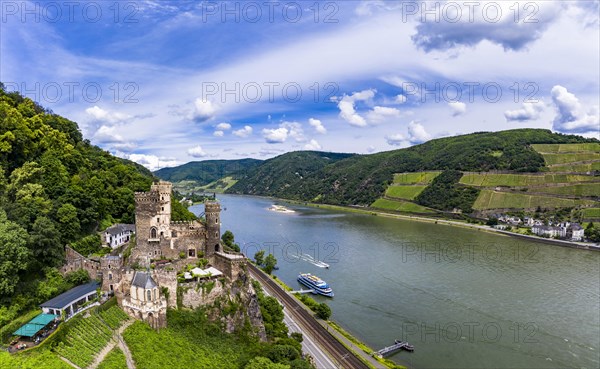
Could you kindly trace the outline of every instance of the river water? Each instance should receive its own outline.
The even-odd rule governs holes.
[[[247,196],[218,195],[222,208],[222,231],[231,230],[245,253],[251,258],[258,249],[266,249],[277,257],[279,269],[273,273],[295,290],[303,287],[295,280],[299,272],[310,272],[327,281],[336,293],[333,299],[315,295],[317,301],[326,301],[333,310],[332,319],[376,350],[392,344],[397,338],[415,345],[415,353],[399,352],[389,358],[395,362],[414,368],[600,368],[600,253],[535,243],[485,232],[431,223],[396,219],[287,204],[282,201]],[[267,210],[273,204],[282,204],[296,212],[288,214]],[[201,204],[189,209],[197,213],[204,211]]]

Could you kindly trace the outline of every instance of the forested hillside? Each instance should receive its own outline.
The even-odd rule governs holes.
[[[353,156],[352,154],[331,153],[312,151],[300,151],[287,153],[265,161],[253,170],[248,170],[240,180],[225,192],[232,193],[275,196],[283,198],[312,198],[310,188],[306,188],[302,186],[306,178],[320,172],[326,167],[343,159],[349,158]]]
[[[518,172],[536,172],[542,169],[545,164],[543,156],[531,148],[531,144],[595,142],[595,140],[572,135],[563,135],[540,129],[519,129],[499,132],[484,132],[432,140],[423,144],[403,149],[369,155],[354,155],[341,160],[319,161],[313,166],[304,166],[298,163],[299,158],[305,158],[306,152],[289,153],[266,161],[255,171],[256,175],[242,178],[226,192],[273,196],[284,198],[338,204],[369,205],[383,195],[388,185],[392,182],[394,173],[412,172],[434,170],[486,171],[495,170],[508,170]],[[321,158],[334,154],[320,153]],[[274,165],[270,163],[282,163],[282,165]],[[297,175],[298,168],[303,169]],[[305,163],[311,160],[306,160],[299,163]]]
[[[142,166],[113,156],[83,139],[76,123],[59,116],[17,93],[7,93],[0,83],[0,308],[0,326],[21,310],[35,305],[76,283],[65,281],[53,268],[62,264],[64,245],[94,233],[102,225],[109,225],[115,222],[133,223],[134,219],[134,191],[148,191],[153,178],[152,174]]]
[[[188,181],[194,181],[199,185],[206,185],[225,177],[231,177],[238,180],[263,162],[261,160],[253,159],[242,159],[240,160],[211,160],[195,162],[190,162],[177,167],[163,168],[155,172],[155,175],[162,179],[173,182]]]

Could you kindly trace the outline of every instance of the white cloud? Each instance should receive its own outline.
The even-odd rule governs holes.
[[[424,126],[419,123],[415,121],[410,121],[408,128],[408,135],[409,133],[408,141],[412,144],[418,144],[422,143],[431,139],[431,134],[427,133]]]
[[[367,147],[367,151],[368,153],[372,153],[377,149],[373,146],[369,146]]]
[[[307,143],[304,147],[305,150],[320,150],[322,149],[321,145],[316,141],[317,140],[311,139],[309,143]]]
[[[288,129],[281,127],[282,128],[272,129],[264,129],[262,130],[262,134],[265,139],[267,143],[282,143],[286,141],[288,137]]]
[[[587,112],[585,112],[578,98],[564,87],[556,84],[551,90],[552,100],[557,110],[557,114],[553,121],[553,129],[560,132],[573,133],[598,133],[600,130],[600,123],[598,106],[594,106]]]
[[[356,92],[351,95],[344,95],[338,103],[338,107],[340,111],[340,117],[345,120],[349,123],[354,126],[363,127],[367,125],[366,120],[356,112],[355,107],[355,102],[360,101],[366,101],[374,97],[376,90],[372,89],[370,89]]]
[[[172,167],[182,164],[174,158],[159,157],[155,155],[137,154],[124,154],[116,154],[119,156],[133,161],[144,166],[150,170],[153,171],[166,167]]]
[[[231,125],[232,124],[223,122],[224,123],[220,123],[214,128],[219,131],[224,131],[229,130],[231,129]]]
[[[137,148],[139,146],[135,143],[131,142],[121,142],[117,143],[113,143],[109,146],[113,149],[126,152],[131,151]]]
[[[188,117],[188,119],[192,120],[199,123],[213,118],[217,110],[215,106],[213,105],[211,101],[206,100],[199,98],[197,98],[194,103],[194,108],[192,112]]]
[[[293,138],[296,142],[304,142],[307,140],[304,136],[304,132],[301,124],[297,122],[289,122],[285,121],[287,122],[282,122],[279,127],[287,129],[289,137]]]
[[[86,114],[90,116],[96,121],[102,122],[110,124],[115,124],[123,122],[128,120],[132,118],[132,117],[126,114],[121,113],[117,112],[112,112],[101,108],[97,106],[85,109]]]
[[[326,128],[325,128],[320,120],[312,118],[309,118],[309,122],[310,126],[314,127],[314,128],[318,133],[322,134],[326,134],[327,132]]]
[[[452,110],[452,116],[454,117],[462,115],[466,113],[466,104],[462,102],[455,101],[453,102],[448,103],[448,105]]]
[[[424,16],[424,12],[420,13],[420,24],[416,27],[417,33],[411,37],[416,46],[421,48],[428,52],[434,50],[445,50],[463,46],[472,47],[485,40],[501,46],[506,50],[521,50],[540,38],[546,30],[559,16],[564,7],[560,2],[540,1],[531,1],[526,8],[524,3],[500,2],[487,1],[482,3],[476,2],[470,3],[476,7],[471,13],[468,5],[454,3],[452,7],[448,6],[443,2],[436,2],[435,6],[431,4],[431,9],[435,9],[439,20],[434,21],[434,15]],[[519,18],[515,19],[515,6],[519,8]]]
[[[395,118],[399,117],[401,113],[399,109],[388,107],[376,106],[366,114],[367,118],[369,122],[375,124],[385,122]]]
[[[247,125],[243,128],[238,130],[236,130],[232,132],[235,136],[243,138],[250,136],[253,132],[253,128],[251,126]]]
[[[224,136],[224,132],[222,131],[216,130],[218,131],[215,131],[213,132],[213,136],[218,137],[222,137]]]
[[[536,102],[527,102],[523,103],[522,107],[518,109],[514,110],[508,110],[503,113],[507,121],[517,121],[522,122],[527,121],[536,120],[540,117],[540,113],[544,110],[545,104],[541,101]]]
[[[399,134],[394,134],[385,136],[385,138],[388,144],[394,146],[400,146],[406,139],[403,135],[398,133]],[[374,147],[373,150],[374,152]]]
[[[111,126],[102,125],[94,134],[92,140],[98,143],[110,143],[123,142],[124,140],[122,136],[116,132],[117,127]]]
[[[199,158],[209,156],[209,154],[205,152],[201,146],[199,145],[197,146],[196,146],[187,150],[187,154],[190,156],[197,158]]]
[[[405,95],[401,94],[400,94],[395,97],[395,102],[399,104],[403,104],[407,101],[407,97]]]

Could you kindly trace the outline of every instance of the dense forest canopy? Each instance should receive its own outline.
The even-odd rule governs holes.
[[[55,293],[68,287],[53,268],[61,265],[63,261],[64,245],[93,234],[102,227],[117,222],[134,223],[134,192],[148,190],[154,178],[147,169],[130,161],[117,158],[84,140],[76,123],[57,115],[15,92],[9,94],[0,83],[0,320],[0,324],[20,310],[34,305],[49,297],[48,288]]]

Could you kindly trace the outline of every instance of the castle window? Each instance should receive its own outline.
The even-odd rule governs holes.
[[[161,207],[161,211],[164,211],[164,207]]]
[[[160,217],[157,217],[157,223],[160,223]]]
[[[109,273],[108,276],[109,281],[112,281],[112,273]]]
[[[215,224],[218,224],[218,218],[215,218]]]
[[[195,257],[195,249],[189,249],[188,252],[188,256],[191,257]]]
[[[150,234],[150,238],[153,239],[157,238],[157,232],[156,228],[151,228]]]
[[[219,244],[215,244],[215,252],[219,252]]]
[[[172,237],[175,238],[177,237],[177,232],[178,231],[174,230],[172,232]]]
[[[153,299],[156,300],[157,296],[156,295],[156,291],[158,290],[154,289],[153,292]]]
[[[151,301],[152,299],[152,294],[151,290],[147,290],[147,301]]]

